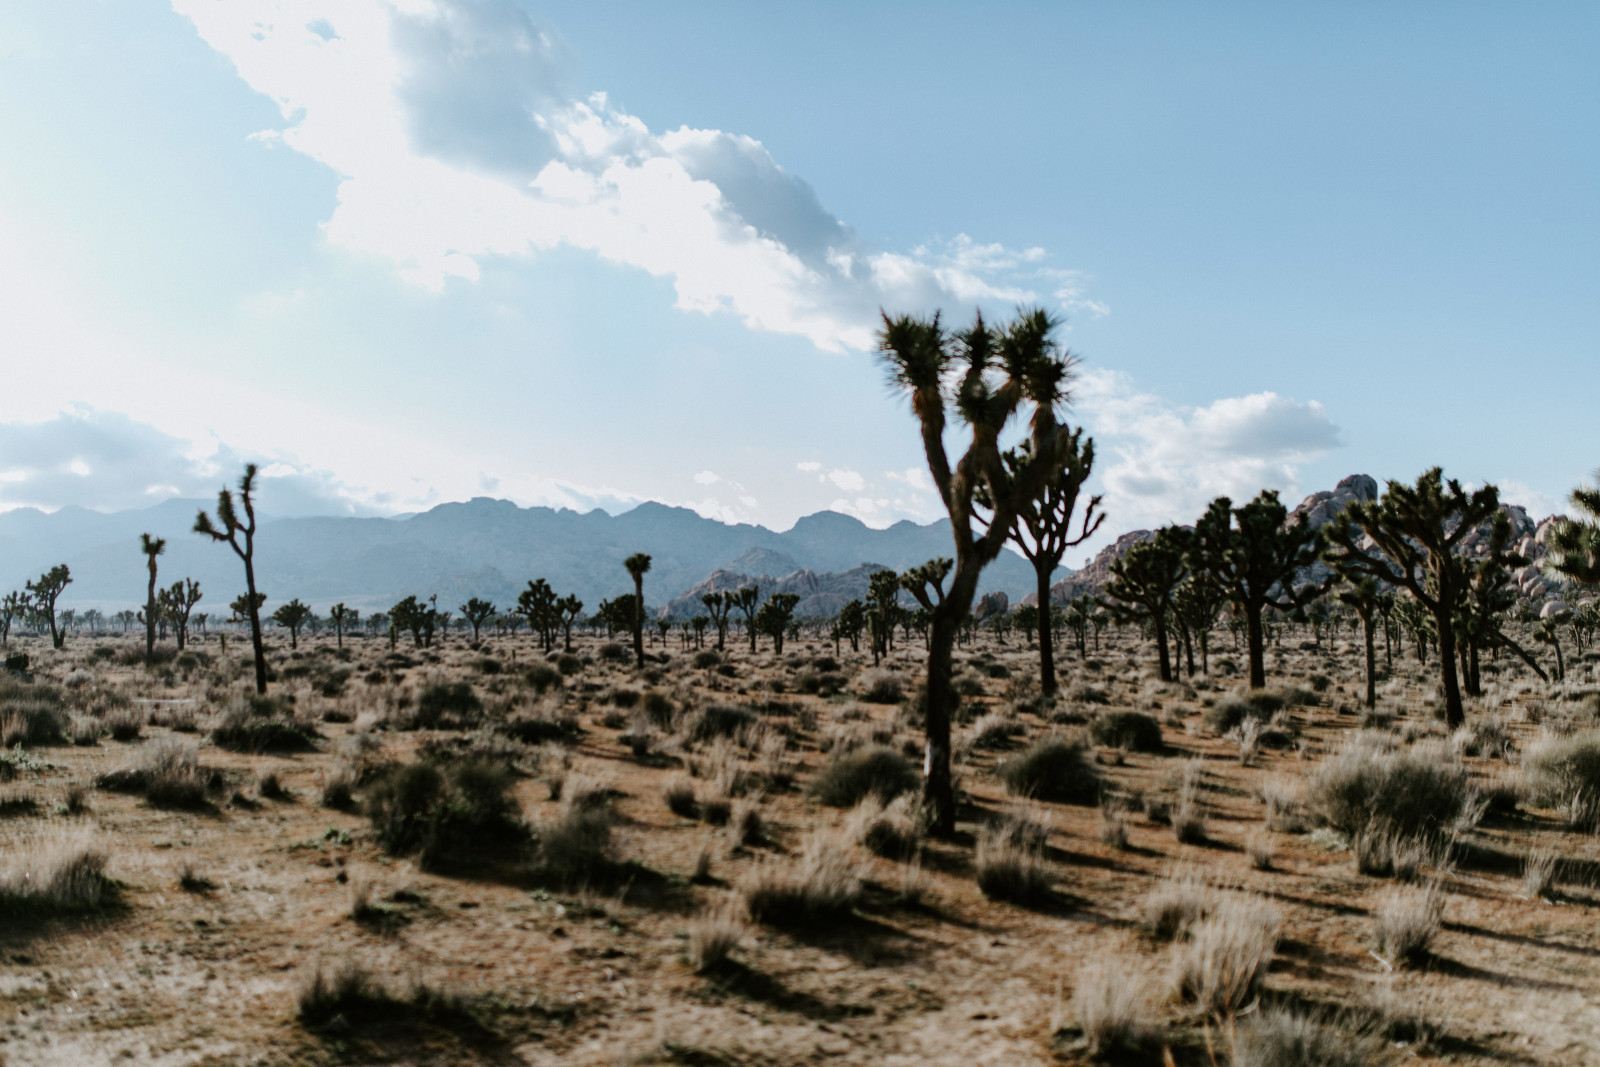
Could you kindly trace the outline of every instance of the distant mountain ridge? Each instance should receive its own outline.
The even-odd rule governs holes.
[[[268,595],[268,609],[294,596],[322,611],[339,601],[366,612],[386,609],[405,595],[438,595],[440,608],[454,609],[474,595],[508,609],[529,579],[544,577],[561,593],[576,593],[591,612],[601,599],[632,591],[622,560],[636,551],[654,558],[645,583],[647,604],[663,605],[703,582],[717,569],[754,574],[811,571],[824,586],[831,578],[871,563],[899,570],[954,552],[947,519],[923,526],[905,520],[878,531],[847,515],[824,511],[803,518],[782,534],[757,525],[720,523],[686,509],[648,502],[620,515],[518,506],[508,501],[476,498],[400,519],[334,517],[261,519],[256,560],[258,588]],[[168,539],[160,562],[161,584],[193,576],[206,594],[198,610],[226,614],[226,604],[243,591],[242,567],[230,549],[191,533],[195,512],[213,501],[174,499],[147,509],[102,514],[75,507],[48,513],[26,508],[0,514],[0,592],[17,589],[55,563],[67,562],[75,579],[62,596],[61,605],[117,610],[142,604],[147,576],[137,537],[145,531]],[[1034,586],[1029,563],[1008,550],[984,572],[979,591],[1003,590],[1015,598]]]

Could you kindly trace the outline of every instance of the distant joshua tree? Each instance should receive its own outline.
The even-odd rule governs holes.
[[[1265,687],[1263,612],[1268,607],[1287,613],[1305,605],[1324,591],[1314,584],[1297,590],[1292,584],[1296,573],[1317,560],[1317,533],[1302,517],[1293,524],[1286,524],[1287,510],[1273,490],[1265,490],[1249,503],[1234,509],[1228,497],[1216,498],[1195,525],[1195,568],[1206,573],[1227,596],[1236,614],[1244,617],[1250,688]]]
[[[470,599],[460,607],[461,614],[471,625],[473,632],[473,643],[477,644],[480,639],[480,630],[483,623],[496,614],[498,608],[491,602],[475,597]]]
[[[1364,633],[1366,682],[1365,704],[1369,708],[1375,708],[1375,631],[1379,613],[1379,593],[1375,581],[1369,577],[1355,579],[1349,588],[1337,594],[1337,600],[1356,611]]]
[[[161,614],[172,624],[179,651],[187,647],[189,620],[193,609],[203,596],[198,582],[192,579],[183,579],[173,584],[170,589],[159,591],[158,597]]]
[[[1057,421],[1058,409],[1065,404],[1073,360],[1051,337],[1059,323],[1042,310],[1021,311],[1010,325],[994,330],[979,315],[969,330],[948,334],[937,317],[885,316],[877,341],[893,387],[909,397],[935,488],[950,518],[955,552],[953,561],[931,561],[904,577],[909,591],[929,613],[924,800],[934,833],[949,834],[955,827],[955,797],[951,775],[951,715],[957,697],[952,683],[954,646],[959,629],[970,613],[981,571],[1003,551],[1019,511],[1040,499],[1066,468],[1071,432]],[[1002,458],[1000,435],[1015,417],[1027,431],[1026,459],[1010,468]],[[944,442],[952,417],[972,432],[965,454],[952,463]]]
[[[31,599],[28,593],[13,591],[0,600],[0,645],[6,645],[13,622],[20,618],[25,619],[31,608]]]
[[[570,594],[560,600],[556,605],[557,616],[563,631],[563,646],[565,651],[570,653],[572,649],[572,629],[581,615],[585,603],[574,594]]]
[[[733,605],[731,595],[725,592],[702,593],[701,600],[709,612],[709,617],[717,632],[717,648],[719,652],[724,650],[729,618]]]
[[[343,602],[331,606],[329,618],[336,632],[336,646],[342,648],[342,638],[343,630],[348,626],[353,628],[358,625],[359,613],[348,608]]]
[[[798,595],[791,593],[780,593],[771,595],[756,615],[756,628],[772,637],[774,642],[774,650],[777,655],[782,654],[785,635],[790,625],[793,613],[800,599]]]
[[[733,607],[737,608],[744,618],[746,631],[749,635],[752,655],[757,651],[757,639],[758,629],[755,622],[760,602],[759,585],[744,586],[733,593],[726,594]]]
[[[1351,501],[1339,519],[1323,526],[1324,558],[1346,578],[1366,576],[1405,590],[1432,618],[1439,654],[1448,725],[1453,728],[1464,723],[1464,708],[1457,670],[1456,619],[1471,593],[1470,562],[1456,552],[1462,541],[1487,521],[1494,521],[1486,560],[1502,564],[1509,556],[1509,523],[1501,509],[1496,487],[1489,485],[1469,493],[1453,478],[1446,483],[1438,466],[1424,473],[1413,487],[1391,480],[1379,500],[1372,502]],[[1364,547],[1368,538],[1376,552]]]
[[[1133,545],[1123,557],[1110,563],[1113,579],[1103,590],[1116,620],[1150,623],[1157,643],[1159,675],[1162,681],[1172,681],[1168,626],[1179,589],[1189,574],[1194,539],[1193,531],[1185,527],[1170,526],[1159,529],[1151,539]]]
[[[635,588],[635,612],[632,626],[637,667],[642,670],[644,663],[643,629],[644,617],[644,602],[642,588],[643,576],[650,569],[651,555],[636,552],[624,561],[624,566],[633,580]]]
[[[257,524],[253,506],[253,489],[258,467],[253,463],[247,465],[239,483],[240,502],[246,517],[241,521],[236,511],[232,494],[224,487],[218,494],[217,523],[221,525],[220,531],[205,511],[199,511],[193,528],[194,532],[228,544],[244,564],[247,590],[245,604],[251,629],[257,693],[265,695],[267,688],[267,669],[264,645],[262,640],[259,608],[265,597],[257,592],[253,567],[254,540]]]
[[[145,610],[146,634],[146,661],[153,659],[157,622],[157,557],[165,552],[166,542],[164,538],[156,537],[148,533],[141,533],[140,538],[141,551],[147,558],[148,579],[147,598]]]
[[[1022,502],[1012,525],[1011,538],[1035,569],[1037,603],[1039,611],[1038,628],[1042,694],[1053,697],[1057,689],[1050,604],[1051,578],[1068,549],[1083,543],[1099,529],[1106,516],[1098,512],[1102,497],[1096,495],[1087,502],[1078,531],[1074,534],[1074,515],[1081,490],[1092,470],[1094,458],[1094,440],[1083,438],[1083,429],[1068,431],[1062,452],[1064,464],[1058,477],[1048,485],[1038,499]],[[1004,454],[1008,469],[1018,470],[1031,460],[1026,448]]]
[[[299,631],[306,623],[312,613],[309,607],[296,598],[280,606],[272,615],[272,620],[289,629],[291,637],[291,648],[297,648],[297,639]]]
[[[72,580],[68,566],[64,563],[57,565],[46,572],[37,580],[26,583],[26,591],[31,594],[33,606],[39,617],[47,623],[54,649],[60,649],[64,646],[65,634],[59,627],[55,606],[58,596]]]
[[[1600,586],[1600,470],[1595,473],[1596,487],[1581,486],[1571,491],[1570,500],[1573,507],[1583,518],[1563,520],[1554,525],[1548,538],[1549,553],[1546,563],[1548,572],[1582,585],[1592,587]]]

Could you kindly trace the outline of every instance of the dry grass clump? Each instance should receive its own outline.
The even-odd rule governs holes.
[[[1086,1049],[1091,1055],[1105,1059],[1137,1055],[1156,1044],[1156,1033],[1144,1019],[1149,1009],[1147,991],[1143,983],[1130,979],[1127,968],[1109,963],[1092,963],[1083,968],[1076,977],[1071,1003],[1072,1013],[1082,1030]]]
[[[334,810],[347,810],[354,806],[354,792],[357,780],[354,767],[348,762],[341,761],[328,770],[321,779],[320,800],[322,806]]]
[[[200,766],[196,747],[175,738],[159,738],[146,743],[137,749],[133,765],[100,775],[97,786],[108,791],[141,794],[154,806],[177,808],[201,808],[207,804],[207,796],[216,779],[215,772]]]
[[[1532,803],[1559,810],[1570,827],[1587,831],[1600,830],[1600,728],[1590,728],[1562,736],[1547,734],[1530,745],[1523,758],[1524,775]]]
[[[1268,828],[1275,832],[1286,833],[1299,833],[1305,828],[1305,817],[1303,809],[1303,789],[1300,782],[1285,775],[1273,775],[1258,782],[1255,792],[1256,797],[1265,805],[1265,815]]]
[[[1233,1032],[1232,1067],[1369,1067],[1381,1052],[1381,1043],[1371,1035],[1356,1033],[1321,1023],[1312,1018],[1288,1011],[1272,1009],[1262,1013]]]
[[[850,838],[858,845],[880,856],[896,859],[907,857],[916,849],[920,835],[920,831],[915,804],[911,796],[903,794],[885,805],[876,795],[869,794],[852,809],[845,824]]]
[[[676,778],[664,790],[664,798],[669,810],[680,817],[688,819],[699,819],[700,808],[692,783],[682,778]]]
[[[0,854],[0,915],[13,918],[40,918],[93,910],[110,901],[116,886],[104,873],[110,855],[104,843],[88,828],[54,829],[36,838],[8,840]]]
[[[1044,858],[1041,844],[1020,840],[1002,825],[987,828],[980,834],[974,862],[976,882],[986,897],[1023,905],[1035,905],[1048,899],[1055,880],[1048,863]]]
[[[1014,716],[999,712],[991,712],[981,717],[974,723],[970,737],[970,744],[977,748],[1002,748],[1009,744],[1012,738],[1022,732],[1023,726]]]
[[[719,907],[708,908],[692,920],[688,932],[687,955],[694,973],[705,973],[720,966],[749,934],[749,928],[738,908],[725,904]]]
[[[71,718],[67,731],[68,739],[74,746],[83,747],[91,747],[98,744],[103,731],[102,724],[97,720],[89,716],[81,715],[76,715]]]
[[[428,762],[397,765],[375,777],[365,790],[365,808],[382,848],[393,854],[417,853],[426,869],[442,870],[503,858],[518,851],[528,838],[516,802],[509,792],[515,778],[505,765],[475,759],[438,764]]]
[[[1057,734],[1040,739],[1027,749],[1000,765],[996,772],[1010,793],[1037,799],[1082,804],[1098,803],[1101,789],[1100,777],[1086,757],[1086,745],[1082,737]]]
[[[1524,860],[1522,884],[1524,894],[1530,899],[1549,899],[1553,893],[1556,885],[1556,876],[1558,864],[1558,855],[1554,849],[1535,849],[1529,850]]]
[[[1380,901],[1375,916],[1375,938],[1378,953],[1397,966],[1410,966],[1423,962],[1428,956],[1428,947],[1441,925],[1444,900],[1442,887],[1436,880],[1423,886],[1390,889]]]
[[[903,684],[897,676],[881,671],[872,671],[864,678],[861,699],[869,703],[886,704],[897,704],[906,699]]]
[[[435,990],[418,982],[402,993],[376,977],[364,963],[347,958],[328,970],[320,960],[303,981],[296,997],[297,1017],[303,1025],[314,1028],[332,1025],[341,1020],[340,1029],[378,1022],[446,1022],[476,1027],[461,997]]]
[[[798,859],[762,861],[743,883],[742,893],[747,910],[756,922],[777,926],[802,926],[847,916],[861,896],[863,866],[846,839],[839,834],[818,831],[806,839]]]
[[[1271,837],[1265,828],[1258,828],[1247,837],[1245,846],[1252,868],[1259,871],[1267,871],[1272,869],[1274,852]]]
[[[1174,985],[1176,994],[1214,1017],[1232,1018],[1253,994],[1275,954],[1282,920],[1276,908],[1260,897],[1231,894],[1223,897],[1206,917],[1192,926],[1189,939],[1174,946]]]
[[[764,837],[765,827],[759,806],[754,800],[739,800],[733,804],[728,823],[728,835],[733,848],[751,847],[760,843]]]
[[[249,695],[237,697],[223,710],[211,732],[211,740],[219,747],[233,751],[257,753],[273,751],[285,752],[314,750],[314,741],[319,735],[314,725],[294,719],[291,708],[272,698]]]
[[[870,795],[887,804],[899,795],[915,790],[920,785],[920,775],[914,766],[899,753],[883,745],[869,745],[836,756],[819,774],[812,786],[812,791],[823,804],[848,809]]]
[[[146,723],[145,713],[132,709],[120,709],[106,715],[102,721],[105,731],[113,740],[126,743],[138,740]]]
[[[691,712],[684,717],[679,736],[687,743],[705,743],[721,738],[733,738],[754,725],[758,718],[749,709],[726,704],[711,704]]]
[[[1183,936],[1215,907],[1219,898],[1218,891],[1197,871],[1188,869],[1171,872],[1148,891],[1141,905],[1142,926],[1154,939],[1171,942]]]
[[[1389,748],[1381,741],[1360,734],[1318,765],[1307,785],[1306,800],[1309,810],[1322,821],[1352,839],[1371,832],[1387,832],[1409,838],[1449,831],[1470,805],[1474,795],[1465,769],[1443,749],[1430,746],[1410,750]]]
[[[0,705],[0,745],[7,747],[55,744],[65,740],[71,716],[55,702],[35,696],[26,698],[10,699]]]
[[[1103,802],[1100,807],[1099,838],[1102,844],[1120,851],[1126,850],[1130,847],[1129,834],[1129,821],[1127,812],[1121,804]]]
[[[542,872],[564,882],[573,883],[594,876],[614,860],[612,830],[617,820],[608,789],[596,779],[573,775],[580,788],[570,788],[557,818],[538,829],[537,863]]]

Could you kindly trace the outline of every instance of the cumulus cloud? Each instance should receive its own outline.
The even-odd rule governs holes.
[[[849,492],[860,492],[865,486],[865,480],[859,472],[847,469],[834,469],[827,474],[827,480],[839,488]]]
[[[802,336],[825,349],[870,348],[878,307],[913,310],[1041,300],[1099,315],[1105,308],[1084,296],[1081,276],[1048,266],[1045,251],[978,243],[963,235],[900,252],[876,248],[831,214],[808,184],[779,165],[759,141],[741,134],[685,127],[658,133],[599,94],[575,89],[572,60],[556,35],[512,0],[173,0],[209,45],[230,59],[245,82],[277,102],[287,125],[256,135],[316,159],[339,175],[337,205],[323,228],[330,243],[388,260],[410,282],[438,290],[450,277],[476,281],[487,259],[533,255],[564,244],[673,281],[678,308],[735,314],[751,328]]]
[[[816,472],[821,470],[822,466],[821,462],[811,461],[803,461],[796,464],[796,469],[802,472],[811,473]]]
[[[118,413],[80,406],[45,421],[0,423],[0,510],[28,506],[51,510],[70,505],[105,510],[148,507],[174,497],[211,497],[222,485],[234,483],[246,460],[218,442],[205,452],[190,442]],[[263,511],[279,516],[367,514],[371,512],[329,473],[304,467],[290,459],[274,457],[261,462],[259,500]]]
[[[1277,489],[1288,498],[1299,493],[1298,470],[1303,465],[1340,445],[1339,429],[1317,401],[1298,402],[1271,392],[1219,399],[1203,407],[1183,407],[1137,389],[1124,374],[1095,369],[1084,374],[1076,391],[1077,411],[1096,440],[1098,477],[1104,493],[1108,524],[1118,532],[1175,521],[1191,522],[1215,496],[1228,495],[1237,501],[1251,498],[1264,488]]]

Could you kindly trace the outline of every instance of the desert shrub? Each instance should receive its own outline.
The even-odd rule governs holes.
[[[0,745],[6,747],[56,744],[65,741],[70,721],[70,715],[55,702],[41,699],[12,699],[0,704]]]
[[[90,747],[98,744],[102,731],[102,723],[88,716],[73,716],[68,728],[68,737],[73,745],[81,747]]]
[[[211,741],[221,748],[239,752],[302,751],[314,748],[314,739],[320,735],[312,724],[293,719],[286,706],[273,701],[264,701],[241,697],[231,701],[220,715],[211,733]]]
[[[870,703],[885,704],[899,704],[904,698],[904,689],[900,679],[896,676],[882,671],[869,674],[860,698]]]
[[[541,663],[533,666],[523,673],[523,681],[537,693],[542,694],[553,687],[560,687],[562,683],[562,674],[558,669],[547,664]]]
[[[990,712],[981,718],[974,724],[970,742],[977,748],[1002,748],[1008,745],[1013,737],[1022,731],[1022,725],[1015,717],[999,712]]]
[[[1248,1025],[1237,1028],[1234,1033],[1232,1064],[1236,1067],[1368,1067],[1381,1052],[1381,1045],[1371,1035],[1355,1033],[1319,1022],[1312,1018],[1279,1009],[1270,1009],[1256,1016]]]
[[[1263,722],[1270,718],[1270,713],[1266,714],[1259,713],[1252,705],[1236,697],[1229,697],[1221,700],[1206,709],[1202,716],[1203,723],[1212,732],[1220,736],[1237,729],[1247,718]]]
[[[138,740],[145,725],[144,713],[130,709],[121,709],[105,716],[101,722],[114,741],[127,742]]]
[[[623,688],[619,688],[612,691],[606,696],[610,703],[621,709],[632,709],[638,706],[641,696],[638,690]]]
[[[1086,758],[1086,746],[1081,738],[1053,735],[1041,739],[1024,751],[1001,764],[996,771],[1010,793],[1039,799],[1082,804],[1098,803],[1101,784],[1099,776]]]
[[[693,785],[689,781],[679,778],[670,783],[663,792],[669,810],[683,818],[696,819],[699,815],[699,806]]]
[[[837,835],[815,832],[805,841],[798,860],[765,860],[758,864],[742,885],[742,893],[748,912],[755,921],[769,925],[797,927],[840,918],[849,914],[861,896],[863,866],[844,839]]]
[[[1073,1014],[1082,1030],[1087,1050],[1098,1058],[1107,1059],[1138,1054],[1155,1043],[1155,1031],[1143,1020],[1147,1007],[1143,985],[1129,979],[1126,968],[1107,963],[1093,963],[1080,970],[1075,980],[1071,1004]]]
[[[426,1021],[462,1030],[476,1030],[479,1026],[460,997],[414,981],[405,991],[397,991],[375,977],[365,965],[348,958],[329,970],[320,960],[302,983],[296,997],[298,1020],[307,1027],[336,1029],[346,1034],[351,1028],[374,1024]]]
[[[759,807],[755,802],[748,800],[740,800],[733,804],[727,826],[730,840],[734,847],[748,847],[758,844],[764,836],[765,828]]]
[[[448,764],[420,763],[396,765],[380,773],[366,787],[365,808],[382,848],[393,854],[418,853],[424,867],[437,870],[466,865],[519,849],[527,837],[515,800],[508,794],[515,778],[505,765],[479,759],[467,759]]]
[[[1591,831],[1600,829],[1600,728],[1590,728],[1562,736],[1546,735],[1530,745],[1523,758],[1524,775],[1532,802],[1541,806],[1559,809],[1571,826]]]
[[[976,883],[986,897],[1023,905],[1036,904],[1048,899],[1054,879],[1039,844],[1021,842],[1003,828],[989,827],[980,834],[974,861]]]
[[[1104,705],[1108,703],[1109,699],[1107,692],[1101,688],[1085,684],[1080,684],[1073,687],[1068,694],[1069,699],[1074,703],[1083,704]]]
[[[1140,906],[1142,927],[1151,937],[1161,941],[1174,941],[1187,934],[1190,929],[1214,909],[1219,899],[1219,892],[1195,871],[1173,872],[1153,885],[1144,898]]]
[[[582,881],[602,870],[612,859],[612,828],[616,820],[609,798],[596,792],[569,791],[559,816],[538,829],[538,863],[542,873],[568,883]]]
[[[347,810],[353,806],[356,777],[354,769],[350,764],[341,762],[326,772],[321,782],[320,799],[322,806],[335,810]]]
[[[1391,889],[1381,899],[1375,912],[1375,940],[1378,953],[1397,966],[1415,965],[1427,959],[1429,943],[1440,928],[1444,901],[1442,889],[1436,881],[1423,886]]]
[[[623,645],[614,641],[603,644],[598,651],[598,658],[604,662],[626,662],[629,657],[628,649]]]
[[[572,743],[582,735],[583,730],[575,716],[557,707],[545,706],[528,713],[508,719],[496,727],[499,732],[525,745],[536,745],[548,743]]]
[[[996,661],[983,665],[982,670],[989,678],[1003,680],[1011,677],[1011,671],[1007,665]]]
[[[687,952],[690,965],[697,974],[713,970],[725,961],[731,953],[748,936],[748,927],[736,909],[726,906],[706,909],[692,921],[688,931]]]
[[[817,671],[825,673],[832,673],[841,671],[840,664],[834,656],[827,654],[814,657],[810,660],[810,666]]]
[[[1095,715],[1090,721],[1088,727],[1091,738],[1097,744],[1140,752],[1160,752],[1164,747],[1159,723],[1152,715],[1135,711],[1104,711]]]
[[[875,795],[869,793],[852,810],[846,824],[848,834],[855,843],[878,855],[896,859],[904,858],[914,853],[919,837],[919,827],[913,801],[909,795],[903,794],[886,804]]]
[[[1313,815],[1328,825],[1352,838],[1365,834],[1385,832],[1407,837],[1445,833],[1462,814],[1473,795],[1465,769],[1443,752],[1435,749],[1391,750],[1359,736],[1322,762],[1311,775],[1306,791],[1306,805]]]
[[[1274,854],[1271,836],[1266,830],[1259,828],[1247,836],[1245,848],[1253,869],[1263,871],[1272,870]]]
[[[97,786],[108,791],[142,794],[150,804],[160,807],[197,808],[205,806],[208,792],[218,780],[215,772],[199,765],[196,747],[173,738],[161,738],[144,744],[137,752],[134,763],[130,766],[100,775]]]
[[[482,705],[470,683],[463,681],[433,683],[425,686],[417,696],[408,727],[415,729],[447,729],[469,727],[476,724],[482,712]]]
[[[710,670],[720,665],[723,657],[716,651],[712,649],[706,649],[696,653],[691,660],[693,668],[699,670]]]
[[[691,713],[684,720],[683,733],[690,742],[706,742],[721,737],[732,737],[756,722],[756,715],[748,709],[726,704],[710,704]]]
[[[555,660],[556,669],[564,677],[578,674],[583,668],[583,660],[573,653],[562,653]]]
[[[640,704],[642,713],[651,724],[663,729],[670,728],[677,710],[671,699],[660,690],[652,689],[643,694]]]
[[[20,919],[45,917],[94,910],[110,900],[115,892],[115,883],[104,874],[109,856],[106,846],[89,831],[81,829],[58,829],[9,849],[0,857],[0,918]]]
[[[1179,997],[1194,1002],[1201,1010],[1220,1018],[1230,1018],[1250,999],[1275,954],[1282,919],[1275,908],[1259,897],[1229,896],[1222,899],[1210,914],[1192,927],[1189,939],[1174,946],[1174,987]]]
[[[732,801],[726,797],[713,797],[703,802],[700,809],[702,818],[710,825],[719,827],[724,826],[729,822],[732,810]]]
[[[835,807],[852,807],[870,794],[886,804],[901,794],[915,790],[920,783],[920,774],[906,758],[883,745],[868,745],[836,756],[819,774],[811,789],[822,803]]]

